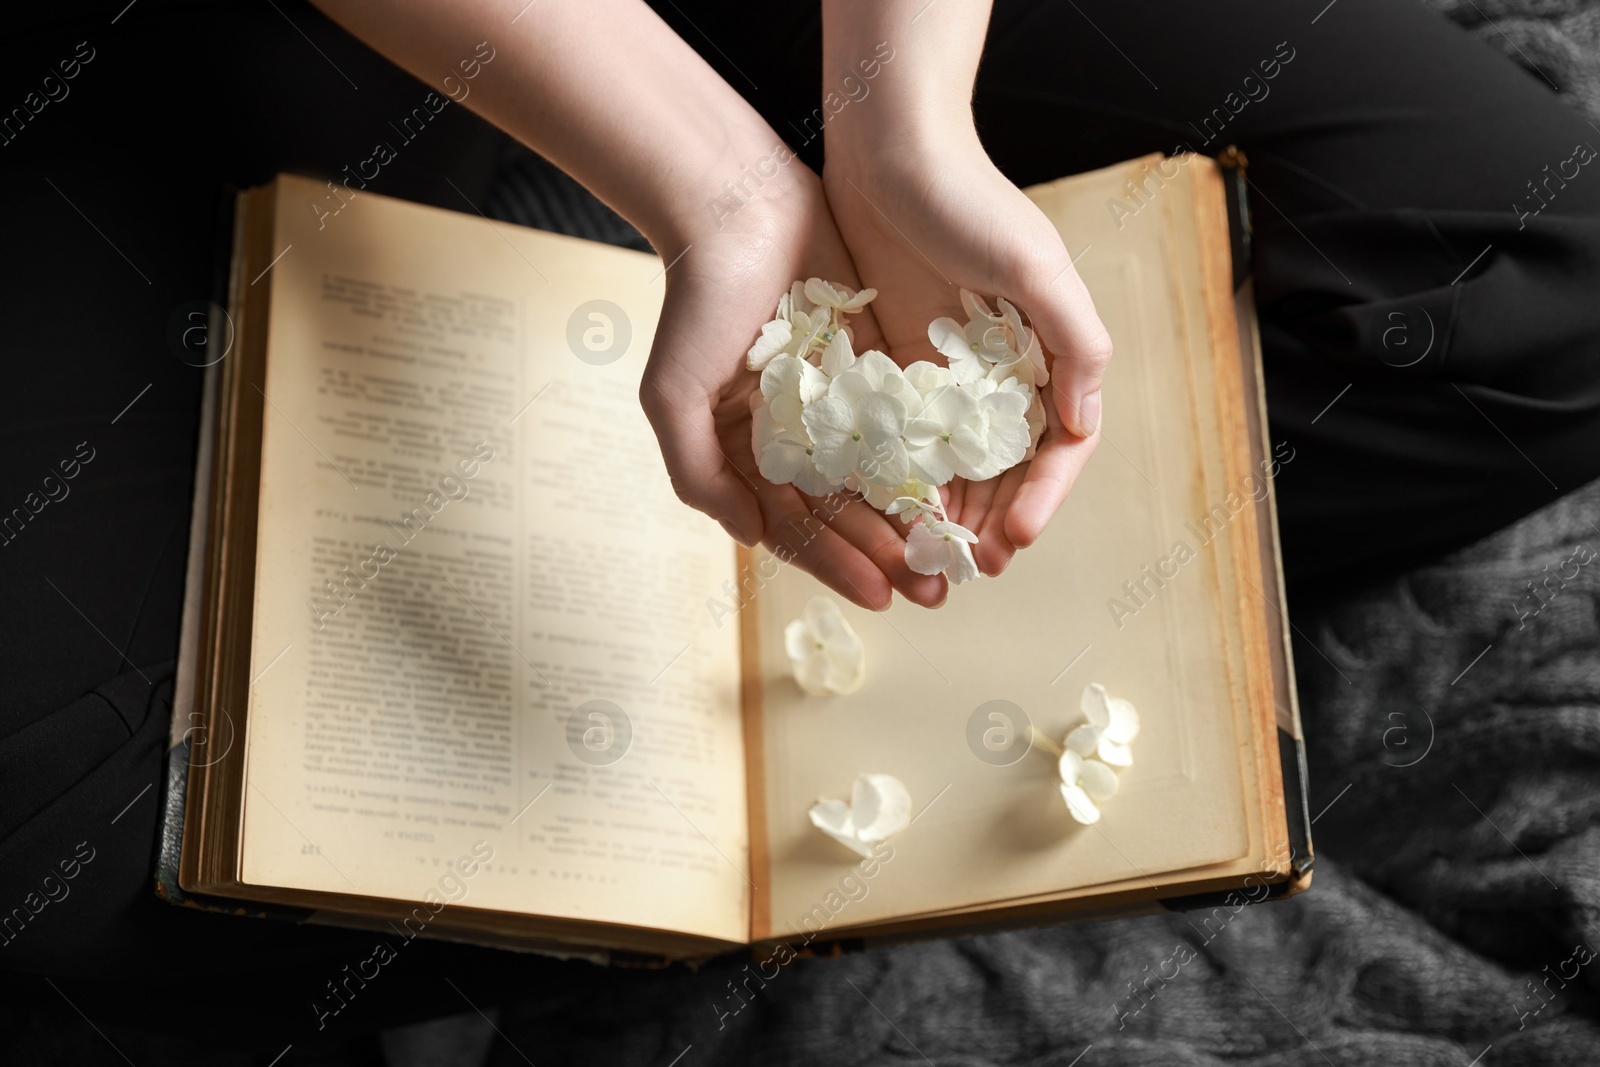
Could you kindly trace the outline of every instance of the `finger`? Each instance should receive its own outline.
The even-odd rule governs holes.
[[[999,476],[980,482],[973,482],[962,479],[956,484],[961,486],[959,516],[955,521],[976,533],[984,521],[998,486]]]
[[[762,543],[782,562],[792,563],[818,579],[839,595],[868,610],[883,611],[892,602],[892,586],[888,577],[870,558],[832,527],[836,516],[824,501],[810,501],[791,486],[770,485],[759,493],[767,531]]]
[[[983,520],[981,529],[976,530],[980,539],[975,551],[975,560],[982,572],[992,577],[1002,573],[1018,549],[1005,532],[1006,519],[1013,501],[1031,465],[1030,461],[1007,471],[998,479],[994,497]]]
[[[894,589],[907,599],[923,607],[934,608],[942,604],[948,595],[948,583],[942,574],[924,575],[911,570],[905,561],[906,541],[899,529],[898,519],[887,517],[863,501],[837,495],[812,502],[827,508],[837,508],[832,524],[834,531],[864,554],[887,577]]]
[[[1004,533],[1016,548],[1025,548],[1036,540],[1067,495],[1100,440],[1098,427],[1090,437],[1078,437],[1066,432],[1047,403],[1047,428],[1004,517]]]
[[[674,490],[683,502],[719,521],[732,538],[749,547],[759,542],[763,534],[763,514],[752,486],[723,451],[717,437],[711,399],[697,383],[664,381],[647,372],[640,393],[641,405],[656,434]]]
[[[1093,305],[1089,292],[1070,264],[1050,283],[1026,286],[1021,296],[1040,340],[1051,357],[1051,388],[1066,429],[1082,439],[1094,433],[1101,418],[1101,383],[1112,354],[1112,342]]]
[[[886,350],[890,347],[878,322],[872,304],[868,305],[852,315],[847,327],[854,350],[857,354],[871,349]],[[857,289],[862,288],[851,281],[850,286]]]

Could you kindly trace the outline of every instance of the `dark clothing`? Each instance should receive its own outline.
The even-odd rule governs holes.
[[[200,914],[157,902],[149,884],[193,476],[200,376],[170,339],[175,315],[211,293],[219,196],[287,169],[331,176],[364,158],[429,91],[299,3],[228,8],[140,3],[116,18],[119,0],[93,22],[59,19],[8,31],[0,64],[0,108],[71,89],[2,134],[0,186],[6,210],[0,513],[31,512],[0,543],[0,915],[20,904],[66,861],[81,864],[70,891],[0,944],[0,966],[31,991],[47,973],[96,1021],[169,997],[148,977],[181,966],[183,993],[211,1001],[237,1035],[268,1043],[317,1033],[309,1003],[372,950],[370,935]],[[998,165],[1023,186],[1159,150],[1241,148],[1248,155],[1272,435],[1296,450],[1277,480],[1291,601],[1321,582],[1348,582],[1474,540],[1600,474],[1600,166],[1573,162],[1600,134],[1540,82],[1435,15],[1401,0],[1341,0],[1324,11],[1254,0],[1202,4],[1002,3],[995,10],[975,102],[981,132]],[[820,32],[814,4],[719,18],[711,4],[677,0],[660,13],[817,166]],[[452,946],[422,945],[336,1025],[465,1007],[439,979],[447,974],[478,1002],[558,984],[572,994],[591,978],[586,968]],[[453,105],[385,167],[373,190],[466,211],[489,195],[506,139]]]

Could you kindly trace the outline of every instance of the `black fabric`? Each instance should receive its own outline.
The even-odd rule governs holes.
[[[0,147],[0,192],[5,193],[0,518],[23,506],[31,512],[0,550],[0,910],[20,905],[50,872],[77,861],[70,897],[47,904],[0,952],[13,1005],[72,1002],[99,1024],[211,1027],[215,1040],[267,1050],[333,1033],[525,995],[522,1033],[565,1034],[550,1053],[572,1063],[600,1050],[677,1054],[680,1033],[725,1049],[793,1057],[851,1054],[806,1032],[833,1009],[877,1037],[857,1058],[914,1054],[819,963],[802,965],[827,996],[782,998],[738,1020],[767,1019],[728,1045],[710,1005],[731,973],[625,975],[444,945],[413,945],[377,987],[320,1030],[310,1006],[327,981],[371,953],[370,936],[190,913],[155,901],[149,886],[156,803],[184,558],[199,379],[168,340],[175,311],[209,295],[218,196],[285,170],[332,175],[362,159],[428,91],[301,4],[123,4],[93,14],[27,13],[0,45],[0,106],[21,101],[59,62],[92,49],[70,89]],[[1214,5],[998,4],[978,91],[979,126],[998,162],[1022,185],[1154,150],[1239,144],[1250,155],[1273,433],[1297,449],[1278,484],[1294,602],[1480,537],[1598,473],[1596,365],[1600,171],[1589,165],[1522,229],[1512,204],[1532,205],[1525,185],[1600,136],[1542,83],[1448,23],[1409,3],[1350,0],[1292,8],[1255,0]],[[1499,982],[1547,937],[1572,930],[1584,896],[1521,885],[1491,832],[1419,812],[1411,846],[1459,860],[1394,871],[1337,815],[1344,804],[1372,819],[1444,792],[1438,780],[1422,792],[1352,792],[1328,816],[1327,876],[1305,901],[1248,912],[1253,936],[1207,966],[1226,976],[1297,946],[1261,989],[1289,1014],[1321,987],[1317,951],[1364,963],[1337,973],[1365,1007],[1336,999],[1316,1018],[1418,1020],[1471,1056]],[[1114,985],[1182,920],[988,938],[861,958],[844,969],[887,1015],[948,1020],[938,1062],[1069,1062],[1089,1022],[1007,1038],[924,983],[943,973],[987,1011],[1018,997],[1026,1010],[1003,1025],[1028,1028],[1053,1011],[1091,1019],[1089,974]],[[385,168],[373,190],[470,212],[464,198],[506,217],[627,244],[638,237],[453,105]],[[711,5],[675,3],[660,11],[816,165],[822,142],[806,133],[820,92],[815,9],[797,3],[723,19]],[[1232,980],[1193,983],[1194,1006],[1156,1023],[1162,1040],[1127,1053],[1188,1062],[1307,1054],[1265,1008],[1242,1009]],[[1571,869],[1593,862],[1582,804],[1560,803],[1561,822],[1528,831],[1531,786],[1511,783],[1500,802],[1472,793],[1526,852],[1569,840]],[[1347,696],[1322,691],[1316,649],[1298,648],[1321,783],[1340,777]],[[1208,144],[1194,128],[1287,40],[1295,58]],[[1590,1027],[1547,1012],[1524,1044],[1530,1061],[1568,1059]],[[1371,877],[1414,908],[1444,885],[1456,889],[1434,921],[1462,943],[1445,942],[1349,874]],[[1236,1013],[1246,1032],[1209,1047],[1194,1032],[1209,1012]],[[1420,658],[1458,650],[1415,646],[1404,659],[1368,658],[1374,679],[1404,678]],[[1460,1010],[1428,979],[1439,963],[1476,991]],[[185,1010],[151,977],[182,961]],[[77,462],[69,493],[45,504],[44,477]],[[1425,360],[1403,368],[1423,330],[1427,310],[1439,342]],[[1391,1057],[1443,1055],[1425,1044],[1382,1046]],[[1550,787],[1593,790],[1582,766]],[[1466,905],[1509,886],[1502,912]],[[1472,683],[1448,696],[1493,702]]]

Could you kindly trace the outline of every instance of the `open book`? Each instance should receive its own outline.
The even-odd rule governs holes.
[[[1293,455],[1265,441],[1252,318],[1231,284],[1225,175],[1210,160],[1149,158],[1028,190],[1065,236],[1117,348],[1104,386],[1104,442],[1049,530],[999,577],[958,586],[937,612],[899,602],[883,615],[840,605],[867,646],[866,686],[848,697],[807,697],[792,679],[782,629],[823,586],[760,552],[740,552],[717,525],[676,500],[636,395],[663,294],[663,263],[647,255],[362,193],[330,216],[325,184],[287,175],[238,198],[229,303],[204,431],[174,736],[188,768],[169,807],[181,820],[181,861],[169,895],[322,921],[590,956],[702,957],[742,945],[902,937],[1284,895],[1309,881],[1309,840],[1268,473]],[[1079,825],[1062,802],[1054,758],[1027,748],[1028,728],[1056,739],[1079,720],[1079,693],[1092,680],[1133,701],[1144,719],[1137,758],[1099,824]],[[858,772],[892,773],[909,787],[916,819],[865,860],[812,827],[807,810],[820,798],[847,797]]]

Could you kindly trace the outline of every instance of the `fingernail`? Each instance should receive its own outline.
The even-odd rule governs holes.
[[[1097,389],[1081,399],[1078,410],[1078,436],[1087,437],[1093,435],[1099,426],[1101,415],[1101,392]]]
[[[743,547],[750,548],[754,546],[755,542],[747,537],[747,535],[741,532],[730,522],[723,520],[719,520],[722,527],[729,536]]]

